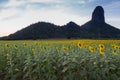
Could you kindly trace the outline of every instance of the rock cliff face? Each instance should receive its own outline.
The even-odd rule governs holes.
[[[97,6],[93,12],[92,15],[92,21],[95,22],[100,23],[104,23],[105,21],[104,12],[104,8],[103,10],[102,6]]]

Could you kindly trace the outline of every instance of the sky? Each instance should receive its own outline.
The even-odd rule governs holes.
[[[107,23],[120,29],[120,0],[0,0],[0,36],[6,36],[28,26],[37,22],[43,21],[53,23],[57,25],[64,25],[71,21],[73,21],[79,25],[82,25],[88,21],[91,20],[91,16],[93,11],[95,7],[99,5],[99,6],[103,6],[105,13],[105,20]]]

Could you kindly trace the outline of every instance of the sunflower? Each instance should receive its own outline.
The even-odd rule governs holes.
[[[66,52],[67,50],[67,48],[65,47],[63,47],[63,51]]]
[[[100,49],[101,48],[102,48],[106,47],[102,44],[99,44]]]
[[[117,50],[113,50],[112,53],[114,55],[118,55],[117,52]]]
[[[9,48],[9,45],[7,44],[4,45],[6,46],[4,47]]]
[[[104,49],[102,48],[100,48],[99,51],[101,55],[104,55]]]
[[[119,46],[116,46],[113,48],[118,49],[119,49]]]
[[[37,42],[34,43],[36,47],[38,45],[40,44]]]
[[[83,47],[83,43],[82,45],[79,41],[78,43],[78,47],[81,48]]]
[[[93,47],[89,47],[89,51],[92,53],[96,51],[95,50]]]
[[[17,49],[17,45],[14,45],[14,48]]]
[[[35,54],[35,49],[32,49],[32,54]]]
[[[85,48],[87,48],[87,49],[91,46],[86,45]]]

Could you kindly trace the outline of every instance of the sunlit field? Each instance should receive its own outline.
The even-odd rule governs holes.
[[[33,41],[0,41],[0,80],[120,80],[120,40],[37,40]]]

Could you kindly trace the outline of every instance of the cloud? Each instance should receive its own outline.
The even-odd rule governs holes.
[[[22,15],[22,11],[18,9],[10,8],[12,9],[6,9],[1,11],[0,14],[1,18],[0,16],[0,20],[6,20],[13,19],[15,17],[20,17],[18,16]]]
[[[34,10],[38,10],[40,11],[44,9],[45,10],[54,10],[63,9],[63,10],[72,14],[76,11],[73,10],[78,9],[77,7],[78,7],[85,3],[86,2],[92,1],[90,0],[75,0],[77,1],[69,0],[9,0],[3,3],[5,4],[1,6],[4,8],[1,9],[1,13],[0,14],[2,17],[0,18],[1,20],[5,20],[12,19],[18,16],[19,18],[20,14],[23,14],[30,11],[31,10],[36,11]],[[73,9],[74,8],[76,9]]]
[[[116,10],[116,9],[120,10],[119,8],[120,6],[120,1],[113,1],[108,4],[104,6],[110,10],[110,11],[114,9]]]
[[[120,18],[118,17],[111,17],[106,20],[109,22],[118,22],[119,23],[120,22]]]
[[[46,10],[48,11],[44,10],[40,10],[42,11],[37,10],[33,11],[32,10],[28,12],[23,13],[25,14],[20,17],[12,19],[4,20],[0,20],[0,24],[2,31],[0,31],[0,33],[5,33],[1,35],[5,35],[4,36],[9,34],[12,33],[16,32],[16,31],[28,26],[33,23],[35,23],[39,21],[42,21],[49,22],[53,23],[57,25],[63,25],[69,22],[70,21],[74,21],[80,25],[81,24],[85,23],[87,19],[88,21],[89,17],[84,16],[80,17],[81,16],[74,15],[67,13],[63,13],[66,11],[62,10]],[[3,26],[5,27],[2,27]]]
[[[91,1],[89,0],[74,0],[76,1],[70,0],[29,0],[30,2],[34,2],[47,3],[64,3],[68,2],[66,3],[73,2],[73,3],[76,2],[83,3],[84,2]]]
[[[28,0],[28,2],[37,3],[60,3],[64,1],[65,0]]]
[[[41,6],[43,9],[44,6],[44,9],[53,8],[51,9],[62,8],[66,8],[66,6],[69,10],[70,7],[76,7],[76,5],[80,5],[79,6],[88,2],[92,0],[74,0],[76,1],[70,0],[30,0],[26,3],[28,3],[28,5],[33,7],[34,9],[34,7],[37,8],[34,6],[38,6],[36,7],[40,6],[39,8],[39,10]]]
[[[43,21],[50,22],[54,23],[58,25],[62,25],[67,23],[72,20],[77,22],[78,23],[83,23],[79,20],[79,16],[73,15],[66,10],[66,6],[68,9],[70,6],[74,6],[78,4],[82,4],[86,2],[88,0],[75,0],[77,1],[69,0],[0,0],[0,30],[1,28],[0,32],[0,36],[4,36],[14,32],[31,24],[39,21]],[[85,17],[83,20],[85,21]]]
[[[116,15],[113,16],[119,15],[120,9],[120,1],[118,0],[113,1],[109,2],[109,4],[104,5],[105,10],[110,14],[111,13]]]
[[[109,3],[109,4],[104,5],[105,10],[106,18],[108,18],[108,21],[113,22],[114,24],[114,22],[118,23],[118,20],[120,23],[120,15],[119,17],[120,11],[120,1],[119,0],[115,0],[110,2]]]
[[[92,2],[92,4],[97,1],[99,0],[1,0],[3,1],[2,3],[0,2],[0,36],[7,35],[21,29],[22,28],[26,27],[31,24],[36,22],[41,21],[51,22],[58,25],[63,25],[69,22],[69,21],[73,21],[80,25],[81,25],[90,20],[92,10],[93,6],[89,6]],[[113,8],[115,11],[115,6],[119,7],[119,4],[116,2],[111,2],[110,4],[106,4],[105,6],[107,13],[108,14],[112,13]],[[106,16],[110,19],[109,20],[107,19],[108,22],[112,24],[112,22],[119,22],[119,17],[117,18],[110,18],[110,16]],[[111,12],[107,11],[110,10],[111,10]]]
[[[91,1],[93,0],[74,0],[76,1],[70,0],[9,0],[5,2],[7,3],[2,6],[10,8],[21,6],[27,7],[25,6],[28,5],[37,4],[35,5],[40,4],[38,5],[47,4],[44,6],[49,6],[53,5],[55,7],[54,5],[62,5],[60,6],[71,4],[83,4],[87,2]],[[70,5],[73,6],[75,5]]]
[[[7,4],[6,3],[5,7],[14,7],[21,6],[26,3],[25,2],[25,1],[20,0],[22,1],[13,0],[9,0]]]
[[[116,17],[112,16],[114,17],[109,17],[106,19],[107,23],[108,23],[120,29],[120,18],[118,17]]]

